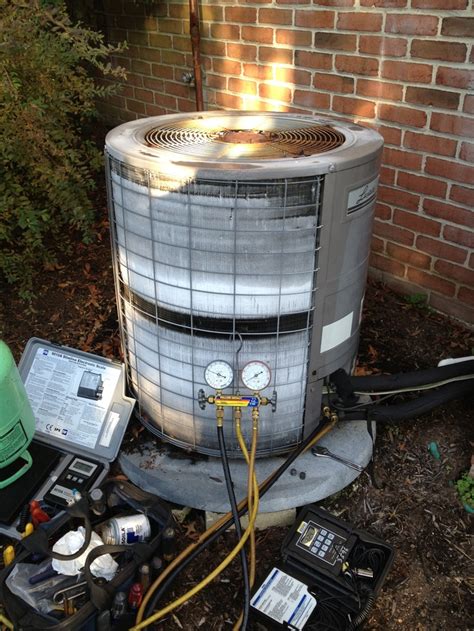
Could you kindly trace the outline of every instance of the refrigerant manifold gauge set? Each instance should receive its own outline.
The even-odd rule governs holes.
[[[209,363],[204,370],[204,378],[208,386],[216,391],[215,395],[207,396],[201,388],[198,393],[198,401],[201,409],[205,409],[207,403],[225,407],[243,407],[256,408],[260,406],[271,405],[272,411],[276,410],[277,394],[274,390],[271,398],[263,397],[260,393],[270,385],[272,376],[271,369],[265,362],[258,360],[253,360],[246,363],[240,372],[240,380],[244,387],[251,391],[252,395],[242,395],[238,392],[230,395],[225,395],[221,392],[232,385],[234,381],[234,369],[227,361],[217,359]]]
[[[241,369],[241,381],[245,387],[254,392],[259,392],[268,387],[271,381],[271,369],[265,362],[257,360],[251,360]],[[216,360],[209,363],[205,369],[204,374],[207,385],[216,390],[222,390],[228,387],[233,383],[234,377],[234,372],[232,366],[227,362],[223,360]]]

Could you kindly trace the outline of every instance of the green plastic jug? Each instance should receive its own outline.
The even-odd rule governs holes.
[[[35,433],[35,418],[18,370],[11,352],[6,344],[0,340],[0,489],[4,488],[22,476],[32,466],[32,459],[27,449]],[[23,466],[6,478],[2,480],[2,469],[20,458],[25,461]]]

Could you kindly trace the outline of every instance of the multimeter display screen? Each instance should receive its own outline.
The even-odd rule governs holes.
[[[301,545],[310,548],[314,541],[320,531],[320,529],[311,525],[309,525],[306,530],[300,541]]]
[[[80,473],[89,477],[95,469],[96,465],[91,463],[76,459],[70,467],[70,470]]]

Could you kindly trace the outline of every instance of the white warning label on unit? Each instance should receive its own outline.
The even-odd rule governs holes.
[[[348,339],[351,335],[353,319],[353,311],[338,320],[322,327],[322,331],[320,352],[322,353],[334,348]]]
[[[252,598],[251,603],[252,607],[281,624],[285,623],[293,629],[302,630],[308,620],[316,605],[316,599],[309,593],[306,585],[275,567],[265,581]]]
[[[365,207],[375,200],[378,186],[378,176],[369,182],[349,192],[348,196],[347,211],[349,214]]]
[[[93,361],[61,351],[41,347],[37,350],[25,383],[26,390],[35,416],[37,431],[71,443],[89,448],[94,448],[102,429],[121,372],[120,368]]]

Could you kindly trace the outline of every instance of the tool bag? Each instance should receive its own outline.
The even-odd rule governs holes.
[[[17,595],[12,593],[6,585],[6,580],[17,563],[29,563],[33,554],[48,555],[48,539],[56,540],[69,530],[73,530],[73,523],[79,516],[86,520],[89,518],[85,511],[74,506],[49,522],[40,525],[34,533],[17,544],[15,561],[0,573],[0,599],[5,608],[7,616],[13,624],[16,631],[52,630],[57,631],[82,631],[88,629],[95,630],[95,621],[99,613],[111,607],[115,593],[132,581],[140,565],[153,557],[159,549],[163,530],[172,523],[172,514],[167,504],[155,496],[145,492],[128,482],[121,481],[114,484],[113,490],[127,507],[136,512],[144,513],[150,521],[152,533],[150,540],[130,545],[101,545],[91,550],[87,557],[83,572],[83,578],[87,583],[90,598],[77,612],[61,621],[50,615],[39,613]],[[98,557],[107,553],[115,556],[121,554],[125,559],[115,577],[106,584],[101,585],[94,582],[89,566]],[[111,517],[113,513],[103,518]]]

